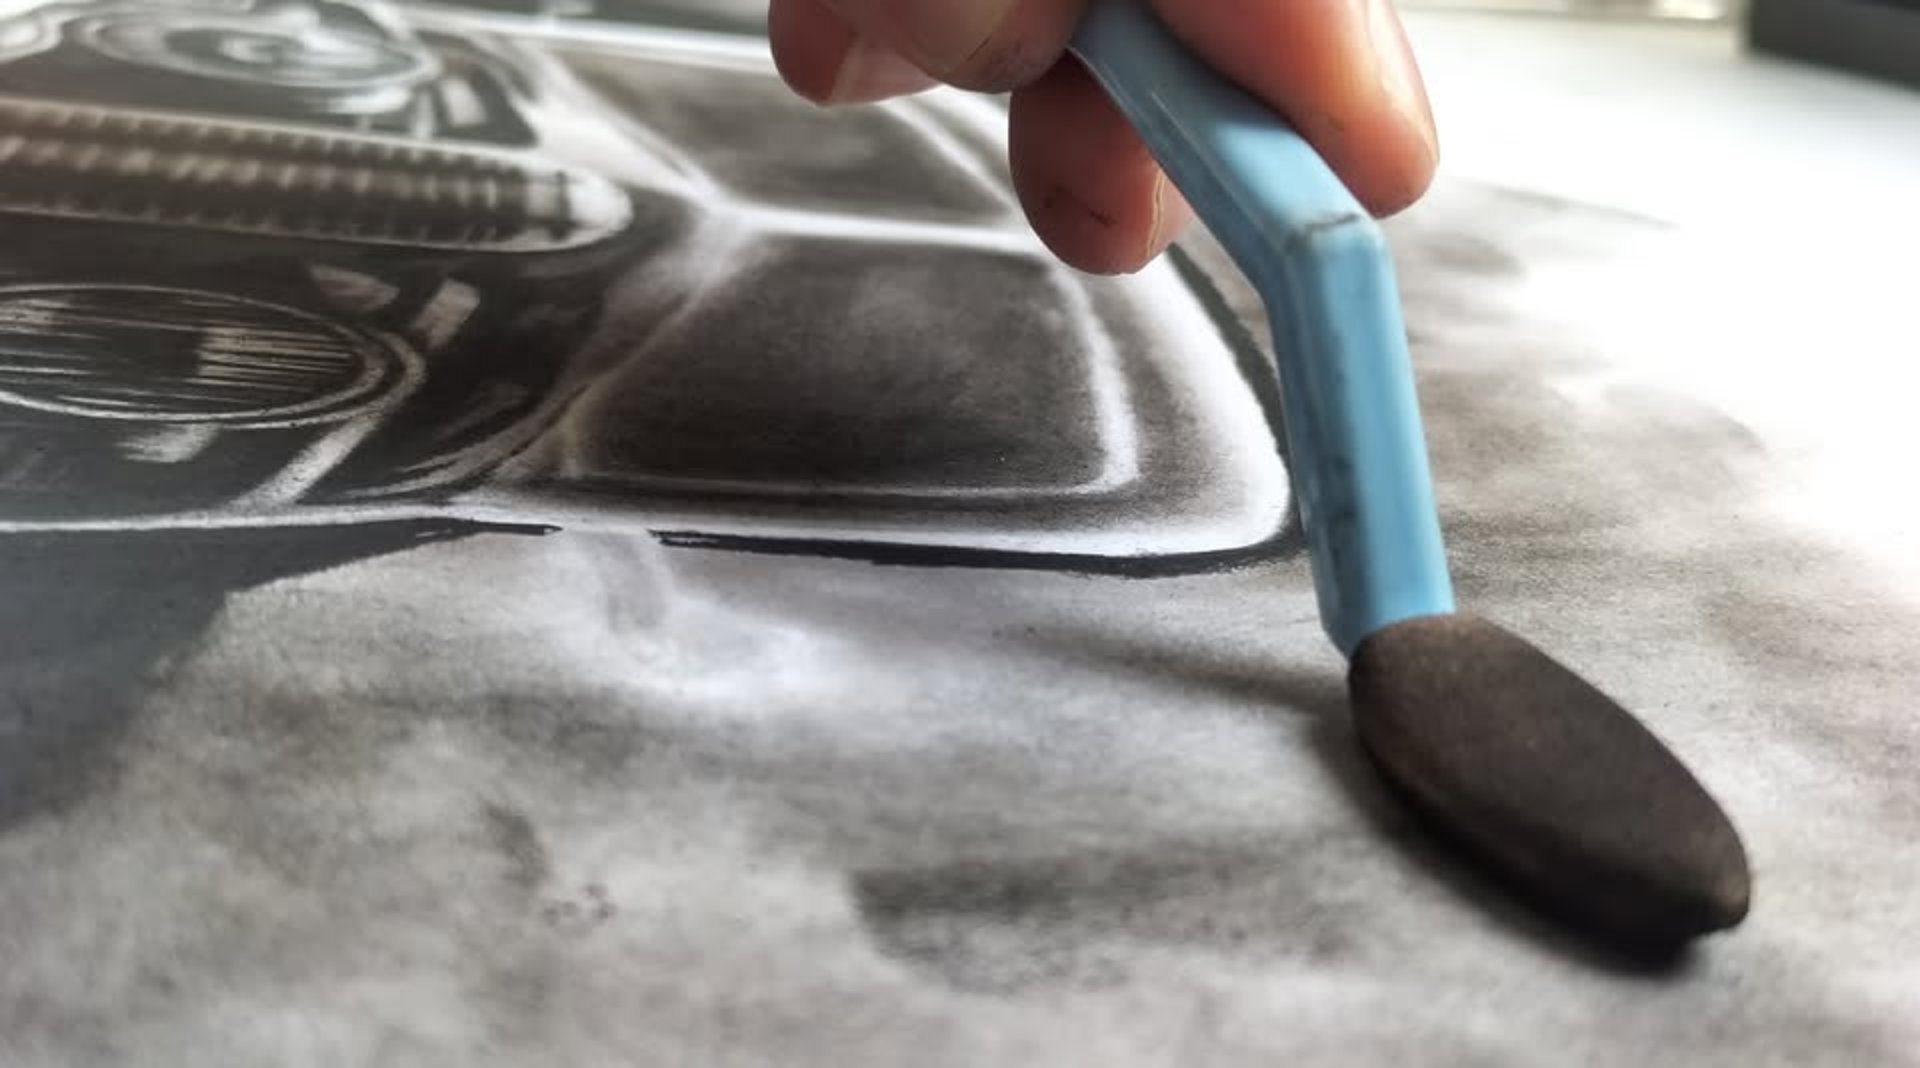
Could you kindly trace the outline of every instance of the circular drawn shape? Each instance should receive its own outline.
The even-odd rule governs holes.
[[[118,12],[81,20],[71,28],[75,39],[92,51],[117,62],[216,86],[282,96],[308,109],[347,112],[391,107],[396,99],[404,99],[438,72],[433,55],[400,41],[345,31],[310,20],[249,18],[194,11]]]
[[[0,403],[78,417],[136,422],[214,424],[242,428],[284,427],[341,421],[371,405],[406,378],[408,356],[388,341],[296,309],[239,297],[184,289],[109,285],[35,286],[0,288]]]

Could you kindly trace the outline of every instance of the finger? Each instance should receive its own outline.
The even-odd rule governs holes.
[[[924,90],[937,82],[898,52],[871,37],[860,34],[820,0],[770,0],[768,29],[774,61],[784,80],[800,95],[821,104],[864,103]]]
[[[1272,104],[1309,140],[1368,209],[1383,215],[1398,211],[1419,198],[1431,183],[1438,160],[1438,140],[1427,94],[1402,26],[1390,0],[1155,0],[1156,8],[1172,29],[1228,76]]]
[[[1058,257],[1081,270],[1103,274],[1135,272],[1161,253],[1193,219],[1191,209],[1165,176],[1128,122],[1077,60],[1068,60],[1013,96],[1010,117],[1010,150],[1014,182],[1035,231]]]
[[[1022,87],[1041,77],[1059,61],[1088,0],[823,0],[861,33],[889,45],[941,80],[968,89],[996,92]]]

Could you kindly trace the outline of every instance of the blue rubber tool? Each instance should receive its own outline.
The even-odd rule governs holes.
[[[1350,662],[1349,681],[1358,735],[1386,779],[1434,826],[1540,905],[1634,953],[1666,954],[1700,934],[1737,925],[1749,909],[1750,875],[1743,845],[1725,814],[1680,761],[1628,711],[1533,646],[1489,622],[1456,614],[1394,270],[1383,232],[1311,146],[1265,105],[1212,71],[1170,33],[1144,0],[1092,0],[1072,49],[1128,117],[1175,184],[1264,298],[1272,321],[1292,472],[1307,536],[1323,628]]]
[[[1309,538],[1323,625],[1343,654],[1351,655],[1364,637],[1402,619],[1452,612],[1454,604],[1392,262],[1380,228],[1309,144],[1261,104],[1205,67],[1138,2],[1094,3],[1081,27],[1073,48],[1139,130],[1175,183],[1267,302],[1276,338],[1288,438],[1300,511]]]

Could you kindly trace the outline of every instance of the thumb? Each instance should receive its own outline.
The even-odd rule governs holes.
[[[1038,79],[1059,61],[1084,9],[1086,0],[824,0],[854,31],[889,46],[938,79],[968,89],[997,92],[1024,86]]]

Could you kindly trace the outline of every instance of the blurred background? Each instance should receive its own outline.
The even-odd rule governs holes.
[[[1563,15],[1586,17],[1623,17],[1721,20],[1738,18],[1745,10],[1745,0],[1407,0],[1401,6],[1408,9],[1473,10],[1526,14]]]

